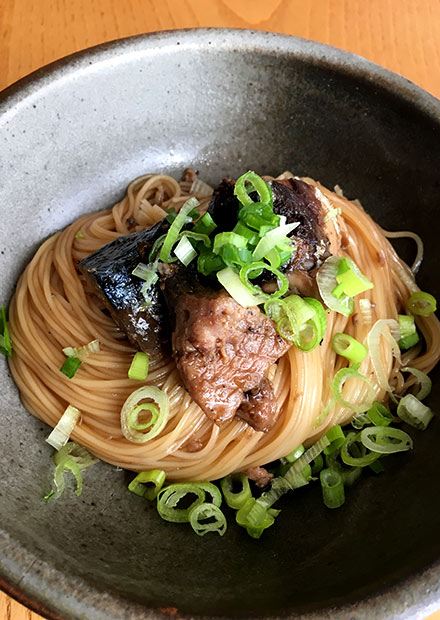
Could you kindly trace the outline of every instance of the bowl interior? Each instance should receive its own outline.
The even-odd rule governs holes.
[[[80,55],[10,90],[0,104],[1,300],[9,299],[18,276],[41,241],[82,214],[110,205],[122,195],[129,181],[144,172],[161,171],[179,175],[187,165],[197,168],[202,178],[215,184],[225,175],[235,176],[250,168],[260,173],[278,174],[286,169],[318,179],[329,187],[339,184],[350,198],[358,197],[385,229],[417,231],[424,238],[426,258],[418,279],[422,288],[438,295],[439,249],[440,104],[413,86],[363,60],[310,42],[263,33],[202,31],[155,35],[128,40]],[[440,469],[440,424],[435,419],[426,433],[414,432],[415,451],[389,459],[383,476],[366,476],[348,494],[345,507],[333,512],[322,506],[319,485],[300,490],[281,503],[282,511],[275,525],[257,542],[231,524],[225,537],[195,537],[189,528],[163,522],[152,507],[126,490],[128,474],[102,463],[86,472],[82,497],[66,492],[59,501],[46,504],[42,499],[52,483],[51,449],[44,441],[49,429],[26,413],[21,405],[5,362],[1,362],[0,468],[0,528],[6,551],[0,562],[0,573],[9,583],[67,617],[110,618],[157,616],[159,608],[178,608],[182,614],[244,616],[300,614],[341,617],[341,605],[361,618],[378,609],[384,618],[410,607],[414,613],[439,595],[436,574],[428,569],[440,556],[440,505],[437,473]],[[440,410],[439,371],[433,373],[432,409]],[[415,248],[403,243],[400,249],[409,259]]]

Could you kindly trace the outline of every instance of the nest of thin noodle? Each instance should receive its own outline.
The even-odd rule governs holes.
[[[209,420],[184,389],[172,358],[153,360],[146,383],[167,391],[171,404],[169,420],[159,436],[143,444],[131,443],[123,437],[120,425],[120,410],[128,395],[142,384],[128,379],[127,374],[134,351],[95,296],[86,290],[76,267],[78,261],[119,236],[150,226],[167,215],[165,209],[172,206],[179,208],[189,196],[190,183],[180,184],[167,175],[146,175],[132,182],[124,198],[111,209],[84,216],[44,242],[22,275],[10,307],[10,328],[14,349],[10,367],[25,406],[30,412],[53,427],[69,403],[81,410],[81,419],[72,434],[72,439],[83,445],[104,461],[132,470],[164,469],[171,480],[213,480],[232,472],[267,463],[286,455],[302,443],[311,443],[332,425],[348,423],[354,414],[352,410],[337,404],[330,407],[332,377],[347,362],[332,351],[331,340],[334,333],[344,331],[363,343],[373,323],[380,318],[396,318],[411,293],[418,289],[409,269],[398,257],[381,229],[356,201],[352,202],[309,179],[304,179],[322,191],[329,219],[327,226],[333,254],[351,257],[374,284],[374,288],[356,297],[354,313],[348,318],[331,311],[328,315],[328,328],[322,344],[307,354],[293,346],[269,371],[281,412],[274,428],[266,433],[256,432],[238,418],[220,428]],[[404,381],[399,370],[403,362],[428,372],[440,355],[439,325],[435,316],[418,319],[418,326],[425,338],[426,348],[414,348],[402,361],[394,359],[391,348],[382,341],[380,354],[390,382],[398,392],[404,389]],[[84,344],[99,339],[101,350],[83,363],[74,378],[69,379],[59,372],[64,360],[62,348]],[[344,399],[351,403],[360,403],[368,396],[366,383],[352,378],[343,386]],[[367,356],[359,370],[371,380],[379,402],[388,396],[378,385],[371,362]],[[369,312],[360,311],[360,299],[367,299],[371,304]],[[207,208],[210,198],[201,198],[202,207]]]

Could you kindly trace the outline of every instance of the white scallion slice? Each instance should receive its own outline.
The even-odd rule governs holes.
[[[136,443],[144,443],[154,438],[162,431],[166,424],[169,416],[170,403],[167,394],[155,386],[142,386],[133,392],[126,400],[121,410],[121,427],[124,437],[129,441]],[[148,422],[143,425],[139,420],[140,407],[142,406],[141,401],[148,399],[153,402],[145,403],[145,410],[149,410],[151,414],[152,423]],[[145,429],[145,433],[137,429]]]
[[[400,363],[400,349],[398,343],[400,336],[400,330],[398,322],[393,319],[378,319],[371,329],[367,337],[367,345],[370,357],[377,380],[380,387],[390,393],[393,391],[388,381],[388,376],[381,358],[380,351],[380,339],[382,335],[391,348],[394,356]]]
[[[81,415],[81,412],[76,407],[69,405],[52,431],[46,439],[46,442],[58,451],[68,442],[69,438]]]
[[[397,408],[397,415],[402,421],[420,430],[425,430],[434,415],[431,409],[423,404],[417,397],[412,394],[406,394],[400,401]]]
[[[212,195],[214,190],[211,186],[202,180],[196,177],[191,186],[189,192],[190,194],[194,194],[201,198],[208,197]]]
[[[373,320],[372,307],[371,303],[369,299],[359,299],[359,312],[362,323],[366,326],[370,328],[373,324]]]
[[[403,372],[408,372],[415,376],[418,381],[420,385],[420,390],[414,395],[419,401],[423,400],[430,394],[432,387],[432,382],[428,375],[424,372],[416,368],[410,367],[404,367],[400,369]]]
[[[100,344],[98,340],[94,340],[83,346],[75,347],[67,347],[63,349],[63,353],[68,357],[75,357],[81,361],[83,361],[91,355],[100,351]]]
[[[299,222],[294,222],[294,223],[282,225],[274,229],[267,232],[260,240],[254,250],[252,256],[253,260],[259,261],[270,251],[287,238],[287,235],[299,226]]]
[[[374,401],[376,394],[374,388],[366,376],[358,372],[357,364],[340,370],[336,373],[331,386],[332,393],[336,401],[358,414],[369,410]],[[357,379],[362,381],[367,385],[369,394],[364,402],[358,403],[353,403],[344,399],[342,392],[344,384],[349,379]]]
[[[266,300],[263,296],[256,294],[252,294],[246,286],[242,282],[238,273],[231,267],[227,267],[217,273],[217,278],[222,285],[233,298],[243,307],[249,307],[256,306],[265,302]]]
[[[338,285],[337,276],[340,263],[342,259],[336,256],[332,256],[327,258],[318,270],[316,278],[320,294],[324,302],[330,310],[333,310],[345,316],[349,316],[353,312],[354,304],[353,299],[347,295],[343,295],[337,298],[332,292]]]
[[[78,497],[81,493],[82,489],[82,474],[81,472],[98,461],[87,449],[74,442],[69,442],[53,455],[53,460],[55,465],[54,480],[55,491],[53,490],[47,495],[45,499],[58,499],[62,494],[65,487],[64,472],[69,471],[73,474],[76,480],[77,486],[75,493]]]
[[[182,237],[174,250],[175,255],[181,262],[185,267],[197,256],[197,253],[187,236],[182,236]]]
[[[372,452],[383,454],[390,454],[410,450],[413,446],[413,442],[410,436],[405,432],[398,428],[387,426],[369,426],[360,431],[360,438],[363,445]]]

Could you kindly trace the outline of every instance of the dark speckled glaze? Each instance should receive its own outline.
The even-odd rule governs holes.
[[[316,178],[331,187],[338,182],[349,197],[358,197],[384,227],[417,230],[426,242],[426,260],[420,275],[421,286],[439,295],[440,102],[407,81],[353,55],[308,41],[263,32],[211,30],[160,33],[119,41],[75,55],[38,72],[2,93],[0,103],[1,300],[7,300],[23,267],[43,239],[82,214],[107,206],[122,196],[129,180],[146,171],[168,171],[177,175],[189,164],[200,170],[202,178],[215,183],[225,174],[237,175],[248,168],[275,174],[287,168]],[[51,448],[43,441],[49,430],[23,410],[5,362],[1,360],[0,451],[0,572],[3,588],[49,617],[95,620],[158,618],[168,615],[213,618],[217,616],[322,619],[421,618],[440,606],[440,510],[438,476],[440,469],[440,425],[437,419],[426,433],[415,433],[415,452],[391,459],[383,476],[367,478],[349,492],[345,508],[334,512],[323,508],[317,486],[299,491],[283,504],[277,523],[258,543],[232,524],[223,540],[217,537],[196,538],[187,527],[162,522],[152,506],[126,491],[127,474],[102,463],[87,471],[82,497],[67,493],[57,502],[47,504],[41,499],[51,486]],[[436,371],[431,406],[440,412],[440,390]]]

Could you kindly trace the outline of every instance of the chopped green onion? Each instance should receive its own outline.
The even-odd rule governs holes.
[[[219,254],[223,246],[227,244],[231,244],[237,248],[246,248],[248,241],[246,238],[233,232],[223,232],[217,234],[214,238],[213,251],[215,254]]]
[[[431,409],[423,404],[417,397],[412,394],[406,394],[400,401],[397,408],[397,414],[400,419],[411,426],[420,430],[425,430],[434,415]]]
[[[321,303],[317,300],[313,298],[302,298],[297,295],[291,295],[282,300],[269,300],[265,305],[265,313],[276,322],[279,333],[285,338],[293,342],[300,349],[307,352],[312,350],[317,346],[324,336],[326,328],[326,315]]]
[[[249,194],[253,192],[257,192],[261,203],[272,206],[272,191],[268,184],[258,175],[254,171],[249,171],[237,179],[234,189],[234,194],[243,205],[251,205],[255,204]]]
[[[415,323],[414,316],[402,315],[398,315],[398,320],[400,331],[400,338],[398,342],[399,346],[401,350],[406,350],[417,344],[420,338],[417,332]]]
[[[244,265],[250,262],[252,257],[251,253],[248,249],[244,248],[238,248],[230,244],[225,244],[221,249],[221,256],[223,261],[226,266],[231,266],[236,265],[241,268]]]
[[[252,257],[254,261],[259,261],[264,257],[280,243],[284,240],[287,240],[287,235],[300,225],[298,222],[283,225],[271,230],[264,235],[258,243],[255,249],[254,249]]]
[[[151,249],[150,252],[148,259],[151,263],[159,260],[157,256],[157,254],[162,246],[167,236],[167,233],[164,233],[164,234],[160,236],[155,240]]]
[[[202,490],[210,496],[210,503],[211,503],[219,507],[222,502],[222,496],[220,491],[216,485],[210,482],[200,481],[201,482],[193,483],[198,485]],[[204,501],[207,501],[206,496]]]
[[[156,437],[163,429],[167,423],[169,412],[169,399],[166,393],[154,386],[143,386],[134,391],[126,400],[121,410],[121,429],[124,436],[127,440],[136,443],[144,443]],[[145,424],[140,424],[138,418],[140,411],[139,407],[146,409],[149,404],[148,410],[152,413],[151,417],[155,421]],[[151,407],[152,403],[148,403],[138,404],[145,399],[150,399],[159,405],[153,409]],[[149,429],[148,432],[140,432],[140,431]]]
[[[160,251],[159,257],[161,261],[166,263],[169,262],[171,251],[183,226],[185,225],[186,219],[192,210],[199,205],[199,201],[194,197],[187,200],[181,208],[171,225],[166,236]]]
[[[205,500],[205,491],[196,483],[175,483],[161,489],[157,497],[157,509],[160,515],[163,519],[171,522],[182,523],[189,521],[190,511],[199,505],[203,504]],[[182,499],[194,497],[189,506],[182,508],[178,506]]]
[[[232,267],[227,267],[224,269],[217,272],[216,276],[220,283],[235,300],[243,307],[251,307],[263,303],[265,298],[261,295],[253,295],[248,288],[244,285],[236,271]]]
[[[242,527],[246,528],[248,534],[254,538],[260,538],[260,537],[264,530],[274,524],[274,514],[266,507],[253,498],[250,498],[238,511],[236,515],[236,522]]]
[[[332,292],[332,294],[337,298],[345,295],[349,297],[353,297],[374,287],[374,285],[362,273],[354,261],[347,257],[340,260],[336,277],[338,284]]]
[[[58,422],[45,441],[57,450],[60,450],[68,441],[73,430],[81,416],[81,412],[75,407],[71,405],[68,405]]]
[[[381,358],[380,349],[380,338],[383,337],[391,348],[396,359],[400,360],[400,350],[397,342],[400,337],[398,322],[393,319],[378,319],[369,332],[367,338],[367,344],[372,365],[376,375],[379,386],[391,394],[393,390],[389,384],[388,375]]]
[[[221,489],[227,505],[234,509],[240,509],[252,496],[248,477],[241,473],[234,473],[227,476],[220,481]],[[239,490],[235,490],[238,485]]]
[[[344,486],[342,476],[336,470],[330,469],[325,469],[320,472],[320,479],[322,491],[323,501],[327,507],[332,509],[340,507],[344,504],[345,500]]]
[[[185,267],[197,256],[197,252],[194,248],[192,244],[189,240],[187,236],[183,236],[177,245],[174,250],[175,255]]]
[[[196,242],[202,242],[206,248],[211,248],[211,240],[207,234],[199,233],[189,230],[185,230],[180,232],[178,236],[178,240],[182,239],[183,237],[187,237],[188,239],[192,239]]]
[[[345,435],[340,425],[335,425],[327,431],[326,436],[330,444],[324,449],[324,454],[329,455],[339,450],[345,441]]]
[[[436,299],[430,294],[426,292],[419,291],[412,294],[408,300],[407,305],[408,311],[415,315],[427,316],[432,313],[436,311],[437,307]]]
[[[90,454],[87,449],[73,442],[69,442],[53,455],[53,460],[55,465],[54,480],[54,484],[56,491],[52,490],[44,499],[49,500],[50,498],[57,499],[62,495],[65,487],[64,472],[69,471],[73,474],[76,480],[77,486],[75,493],[78,497],[81,493],[82,489],[82,476],[81,472],[98,461],[95,457]]]
[[[280,216],[274,214],[272,207],[265,204],[257,203],[251,203],[253,204],[241,208],[238,213],[238,219],[248,227],[257,231],[260,236],[262,236],[279,225],[280,221]]]
[[[217,228],[216,224],[209,213],[205,213],[194,226],[193,231],[195,233],[200,233],[208,236]]]
[[[130,429],[134,431],[139,431],[146,430],[156,424],[159,416],[159,411],[155,404],[151,403],[143,403],[138,405],[132,409],[128,417],[128,421],[127,422]],[[145,411],[151,412],[151,418],[146,422],[140,422],[139,417]]]
[[[149,357],[147,353],[141,352],[137,352],[134,356],[128,371],[128,378],[132,380],[136,380],[143,381],[147,378],[149,367]]]
[[[417,344],[420,340],[420,338],[417,332],[413,334],[405,337],[401,337],[398,342],[399,348],[403,351],[405,351],[411,348]]]
[[[147,265],[143,263],[139,263],[132,272],[132,275],[141,279],[148,282],[150,286],[154,284],[158,279],[157,269],[158,261],[151,262]]]
[[[416,399],[423,400],[430,394],[432,386],[432,382],[428,375],[424,372],[416,368],[410,367],[405,367],[401,368],[401,372],[408,372],[415,376],[417,380],[420,385],[420,389],[415,395]]]
[[[364,428],[360,433],[360,438],[362,443],[367,449],[380,454],[389,454],[408,450],[413,448],[413,442],[410,436],[400,429],[392,427],[379,427],[374,426]]]
[[[78,358],[69,356],[64,362],[60,370],[62,373],[70,379],[74,377],[78,369],[82,362]]]
[[[346,440],[341,449],[341,458],[345,465],[353,467],[359,467],[361,468],[370,465],[379,458],[380,455],[374,452],[370,451],[367,453],[365,446],[361,442],[359,433],[351,432],[347,434]]]
[[[353,427],[357,430],[361,430],[364,426],[371,425],[371,421],[368,417],[366,413],[359,413],[354,416],[351,423]]]
[[[0,309],[0,353],[11,358],[12,354],[12,347],[9,335],[8,325],[6,320],[6,316],[5,305],[3,304]]]
[[[317,272],[316,279],[318,286],[319,292],[324,302],[328,308],[346,316],[352,314],[354,307],[353,299],[347,295],[343,295],[336,297],[333,293],[334,289],[338,286],[338,282],[336,278],[338,271],[339,265],[342,259],[336,256],[331,256],[326,259]]]
[[[325,459],[326,461],[326,466],[328,469],[332,469],[338,472],[342,477],[344,486],[353,486],[358,480],[362,473],[362,467],[356,466],[349,466],[340,462],[340,451],[338,451],[330,454],[326,455]],[[362,447],[365,452],[365,448],[362,445]]]
[[[368,354],[368,352],[365,346],[350,335],[343,333],[335,333],[332,340],[332,345],[334,350],[337,354],[342,356],[354,363],[362,362]]]
[[[77,231],[76,235],[75,233],[75,238],[78,239],[83,239],[85,237],[83,232],[81,231]]]
[[[374,388],[366,376],[360,373],[355,365],[350,367],[341,369],[335,375],[331,385],[331,389],[335,399],[338,402],[357,413],[362,413],[368,410],[374,401],[375,396],[375,392]],[[358,404],[350,402],[344,399],[342,392],[343,386],[348,379],[358,379],[364,382],[369,387],[369,395],[366,400]]]
[[[340,457],[345,465],[358,468],[369,466],[381,456],[375,452],[369,451],[368,454],[365,447],[361,442],[360,437],[360,433],[351,432],[347,434],[346,440],[341,449]]]
[[[219,271],[225,268],[225,264],[220,256],[216,255],[210,250],[208,250],[202,246],[200,249],[200,253],[198,259],[197,266],[198,272],[202,274],[207,276],[211,274]]]
[[[87,357],[100,351],[100,345],[99,341],[95,339],[87,344],[82,346],[76,347],[67,347],[63,349],[63,353],[68,357],[77,357],[80,361],[84,361]]]
[[[305,448],[302,444],[299,446],[294,450],[290,453],[284,457],[283,457],[285,461],[289,462],[287,463],[292,463],[299,459],[305,451]]]
[[[232,232],[233,232],[247,239],[249,245],[253,246],[257,244],[259,240],[259,236],[257,232],[245,226],[242,222],[238,221],[234,228]]]
[[[282,297],[287,292],[289,285],[287,277],[278,270],[263,262],[255,262],[243,266],[240,271],[240,279],[247,289],[248,291],[259,295],[267,299]],[[253,272],[258,272],[264,269],[272,273],[276,277],[279,288],[274,292],[270,294],[264,293],[260,287],[251,283],[249,279]],[[255,273],[254,277],[256,277]]]
[[[329,444],[328,438],[324,435],[302,455],[291,466],[283,476],[279,476],[272,481],[271,488],[265,492],[258,498],[257,502],[267,508],[271,506],[286,492],[295,488],[299,488],[308,484],[310,477],[307,480],[303,473],[307,465],[314,461]]]
[[[215,505],[206,503],[202,503],[192,508],[189,514],[189,521],[191,526],[197,535],[203,536],[209,532],[217,532],[221,537],[225,534],[227,527],[226,519],[223,513],[219,507]],[[209,519],[211,521],[205,521]]]
[[[315,476],[320,472],[324,465],[324,460],[322,454],[319,454],[311,463],[311,476]]]
[[[371,422],[374,426],[389,426],[393,420],[392,414],[386,406],[378,402],[374,402],[366,414],[367,417]]]
[[[137,495],[145,498],[151,501],[155,500],[166,479],[166,473],[162,470],[151,470],[138,473],[128,486],[129,491]]]

